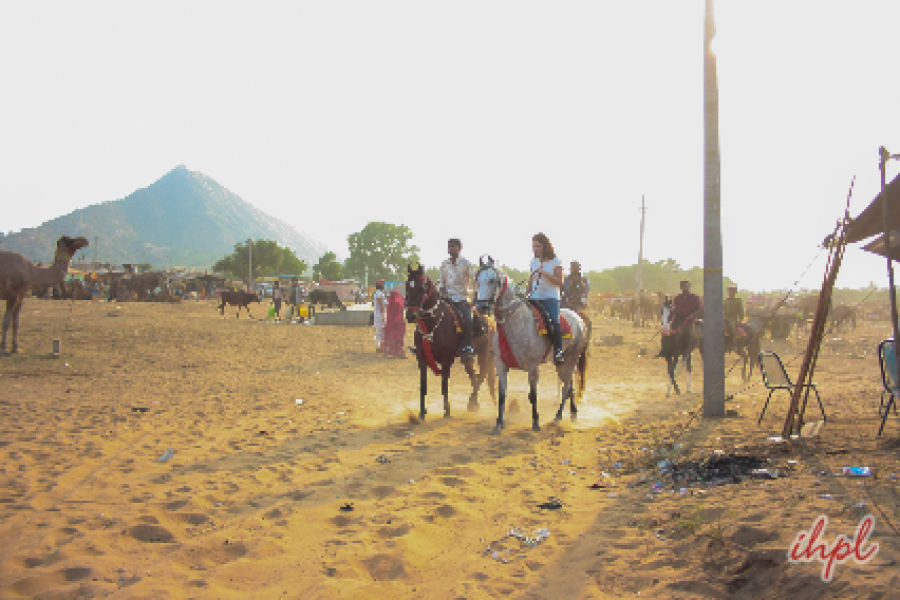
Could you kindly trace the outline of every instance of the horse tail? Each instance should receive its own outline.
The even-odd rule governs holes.
[[[590,344],[592,329],[591,324],[589,320],[585,320],[585,341],[584,346],[578,360],[576,367],[578,374],[578,389],[577,393],[579,401],[583,398],[586,387],[588,360],[588,351]]]

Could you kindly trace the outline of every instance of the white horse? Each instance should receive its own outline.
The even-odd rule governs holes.
[[[475,306],[481,314],[493,314],[498,327],[492,335],[492,343],[499,384],[499,413],[494,433],[499,434],[503,428],[507,385],[507,374],[510,368],[516,368],[527,372],[530,389],[528,397],[532,405],[533,430],[540,431],[537,398],[538,368],[544,362],[551,358],[552,341],[548,335],[541,335],[537,329],[537,319],[523,293],[489,258],[487,262],[482,260],[476,280]],[[561,403],[555,421],[561,421],[566,399],[570,399],[570,414],[573,421],[577,416],[573,375],[577,367],[579,376],[578,397],[582,398],[585,387],[589,331],[581,317],[571,309],[561,309],[561,318],[567,319],[573,335],[563,339],[564,362],[557,365],[557,373],[563,386]]]

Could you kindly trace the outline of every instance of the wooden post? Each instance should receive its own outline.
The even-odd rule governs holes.
[[[898,316],[896,292],[893,266],[891,236],[889,216],[889,203],[885,194],[886,164],[889,159],[898,157],[889,154],[883,145],[879,150],[880,154],[881,198],[882,206],[885,252],[887,259],[887,264],[889,287],[890,309],[893,337],[895,341],[895,348],[900,335],[898,335]],[[898,367],[900,365],[900,353],[895,352]]]
[[[59,358],[61,353],[61,341],[58,339],[52,339],[52,354],[54,358]]]

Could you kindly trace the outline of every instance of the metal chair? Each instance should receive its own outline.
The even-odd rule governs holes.
[[[758,356],[758,361],[760,369],[765,385],[770,391],[764,406],[758,420],[758,424],[760,424],[767,408],[771,397],[774,392],[782,389],[788,391],[792,396],[797,385],[792,383],[779,356],[775,352],[769,351],[761,351]],[[810,388],[815,392],[823,418],[823,421],[827,420],[823,405],[815,384],[809,383],[802,386]]]
[[[897,407],[896,398],[898,391],[896,368],[896,359],[895,348],[893,339],[882,340],[878,347],[878,352],[882,383],[883,387],[881,394],[879,410],[879,415],[881,418],[881,423],[877,435],[881,435],[892,406],[894,409],[895,415],[897,415]],[[885,394],[890,395],[887,404],[885,404]]]

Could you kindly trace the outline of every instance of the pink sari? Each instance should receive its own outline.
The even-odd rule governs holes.
[[[385,332],[384,351],[386,356],[405,357],[404,341],[406,330],[406,323],[404,317],[404,299],[401,293],[397,290],[393,290],[390,294],[387,305],[387,318],[385,328]]]

